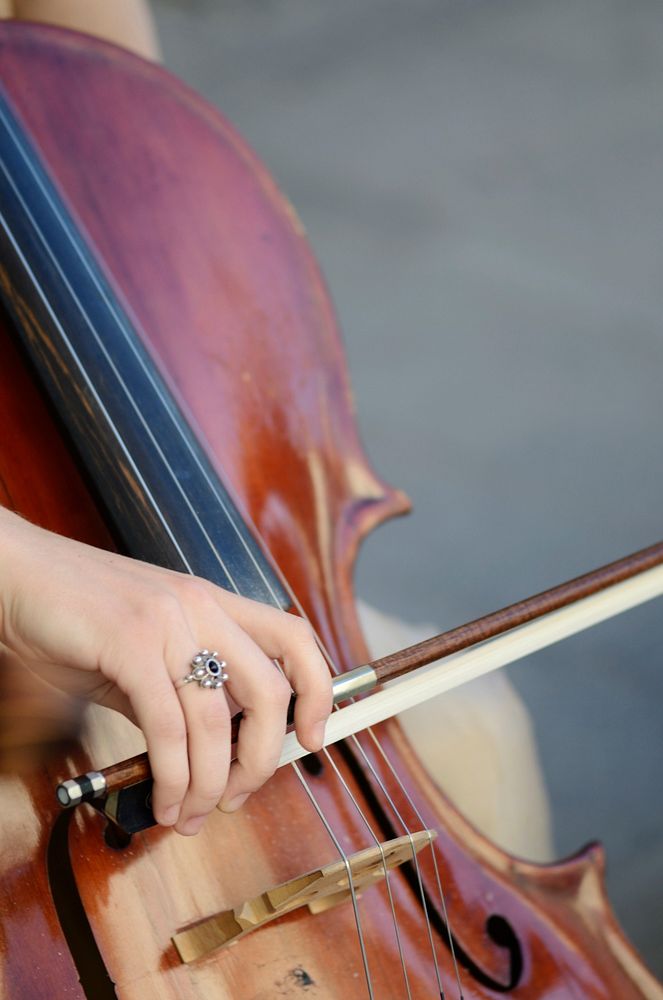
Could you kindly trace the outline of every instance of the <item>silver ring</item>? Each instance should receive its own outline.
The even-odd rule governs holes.
[[[203,649],[194,655],[191,661],[191,670],[186,676],[176,683],[177,689],[193,682],[197,682],[201,688],[214,689],[221,688],[228,680],[229,676],[225,669],[227,665],[225,661],[218,659],[218,653]]]

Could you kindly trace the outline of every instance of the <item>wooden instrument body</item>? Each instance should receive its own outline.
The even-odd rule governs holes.
[[[408,508],[405,498],[379,481],[366,463],[354,426],[350,390],[333,311],[296,215],[245,143],[219,115],[167,73],[116,48],[73,34],[27,25],[0,26],[0,82],[47,168],[217,469],[280,567],[340,670],[367,659],[352,599],[351,573],[358,542],[378,521]],[[49,888],[46,854],[58,808],[52,793],[56,780],[122,759],[141,749],[140,736],[123,720],[98,712],[82,744],[28,777],[6,776],[0,785],[3,831],[0,837],[0,984],[6,997],[112,996],[111,979],[120,998],[266,998],[294,995],[364,997],[367,993],[351,905],[343,905],[318,916],[295,912],[205,961],[183,967],[169,942],[176,929],[338,857],[295,774],[287,767],[233,817],[215,814],[197,838],[186,839],[158,829],[139,835],[124,852],[104,845],[100,817],[87,808],[76,814],[67,839],[76,886],[110,981],[85,951],[84,929],[67,903],[72,922],[65,938]],[[412,829],[427,825],[438,828],[437,853],[461,964],[464,996],[663,998],[663,992],[622,937],[602,890],[602,852],[596,847],[566,863],[542,869],[513,859],[486,841],[459,816],[426,775],[395,724],[380,726],[379,737],[409,793],[404,795],[369,737],[361,744]],[[0,501],[53,530],[108,548],[112,537],[7,326],[2,330]],[[385,888],[374,887],[359,904],[376,998],[406,995]],[[413,998],[432,997],[435,983],[421,904],[407,877],[397,874],[391,880]],[[345,850],[360,850],[372,841],[329,764],[309,783]],[[383,840],[403,832],[390,821],[355,749],[331,751],[333,759]],[[433,927],[446,996],[457,995],[430,862],[424,861],[423,878],[432,901]],[[64,836],[51,849],[51,876],[67,843]],[[29,311],[29,303],[12,303],[16,312]],[[72,935],[82,944],[73,961]],[[507,923],[518,941],[509,948]]]

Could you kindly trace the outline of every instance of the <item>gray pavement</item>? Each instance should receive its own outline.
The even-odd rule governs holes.
[[[663,281],[663,6],[656,0],[447,0],[280,0],[180,3],[159,0],[156,11],[167,64],[217,104],[252,142],[299,210],[328,279],[343,325],[365,443],[377,471],[412,495],[415,515],[376,533],[359,559],[359,590],[380,608],[447,628],[663,538]],[[560,855],[599,835],[607,847],[609,892],[623,925],[656,972],[663,977],[663,798],[659,768],[663,753],[663,606],[658,601],[510,669],[533,714],[554,809],[556,840]]]

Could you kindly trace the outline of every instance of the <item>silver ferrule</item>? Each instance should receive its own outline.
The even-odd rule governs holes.
[[[74,807],[83,801],[89,801],[101,797],[106,790],[106,780],[102,774],[94,770],[74,779],[67,780],[57,785],[56,794],[60,805],[66,808]]]
[[[70,779],[60,783],[57,787],[56,792],[59,803],[66,808],[71,807],[79,803],[82,799],[83,792],[79,783],[74,779]]]
[[[334,678],[332,684],[334,705],[372,690],[378,683],[377,673],[370,665],[364,665],[346,672]]]

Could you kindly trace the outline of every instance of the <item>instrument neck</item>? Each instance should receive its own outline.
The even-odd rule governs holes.
[[[4,208],[0,215],[1,289],[25,347],[93,483],[121,546],[134,556],[170,568],[202,575],[223,587],[264,602],[288,608],[290,599],[189,427],[171,391],[162,378],[113,287],[41,164],[37,153],[0,94],[0,203]]]

